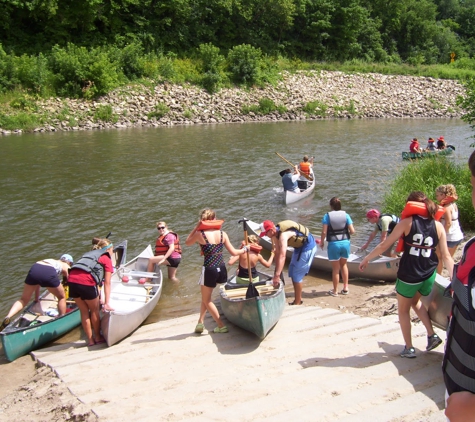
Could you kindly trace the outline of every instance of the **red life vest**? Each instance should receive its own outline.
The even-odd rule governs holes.
[[[429,216],[427,208],[425,203],[414,201],[407,201],[406,205],[401,214],[401,220],[409,217],[413,215],[419,215],[426,218]],[[444,207],[438,206],[438,209],[434,218],[437,222],[444,215],[445,211]],[[396,252],[404,252],[404,241],[402,237],[398,240],[398,244],[396,248]]]
[[[169,248],[169,245],[165,245],[163,242],[164,237],[165,237],[170,233],[176,236],[175,248],[174,250],[181,255],[182,253],[181,244],[180,246],[179,236],[175,233],[170,231],[166,234],[158,237],[156,241],[155,250],[155,256],[165,255]]]

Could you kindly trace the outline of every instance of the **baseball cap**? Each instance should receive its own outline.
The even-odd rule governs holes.
[[[265,220],[260,226],[261,232],[259,236],[262,237],[266,236],[268,230],[276,228],[273,222],[269,220]]]
[[[61,261],[65,261],[65,262],[69,261],[71,265],[74,263],[73,257],[71,255],[67,254],[63,254],[60,258]]]
[[[380,217],[380,212],[378,210],[374,209],[370,209],[367,213],[366,215],[367,219],[378,218]]]
[[[441,136],[437,139],[442,141],[445,139],[443,138],[445,137]]]

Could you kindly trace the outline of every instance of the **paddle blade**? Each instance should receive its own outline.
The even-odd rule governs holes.
[[[248,288],[246,292],[246,299],[254,298],[255,297],[259,297],[260,295],[257,289],[251,281],[248,286]]]

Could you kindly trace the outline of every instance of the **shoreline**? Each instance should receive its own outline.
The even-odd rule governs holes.
[[[48,115],[47,121],[43,126],[35,128],[32,132],[46,132],[114,129],[137,127],[170,127],[178,125],[319,120],[325,119],[384,118],[414,119],[421,118],[460,118],[463,113],[456,103],[457,97],[464,94],[465,88],[457,81],[424,77],[373,74],[348,74],[337,71],[300,71],[295,73],[283,72],[281,80],[274,86],[247,89],[233,88],[224,88],[212,95],[200,88],[186,83],[181,85],[165,83],[152,85],[131,85],[119,88],[107,95],[91,101],[55,98],[37,101],[38,112],[30,112],[38,116]],[[282,110],[263,114],[253,111],[245,113],[242,109],[257,108],[262,99],[269,99]],[[21,134],[23,130],[5,130],[0,128],[2,135]],[[109,121],[100,120],[104,113]]]

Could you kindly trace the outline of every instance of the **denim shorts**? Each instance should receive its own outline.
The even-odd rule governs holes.
[[[457,246],[461,243],[463,239],[461,239],[457,241],[447,241],[447,244],[448,248],[453,248]]]

